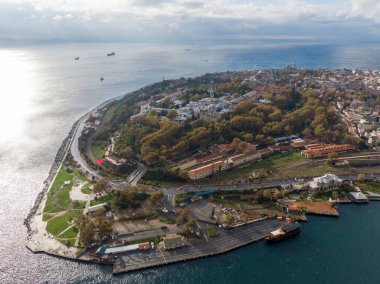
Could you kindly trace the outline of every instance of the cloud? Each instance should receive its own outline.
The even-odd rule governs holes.
[[[80,40],[102,39],[107,40],[117,39],[124,40],[179,38],[207,38],[214,37],[247,38],[258,36],[277,36],[278,40],[282,34],[294,38],[334,38],[336,33],[341,38],[358,37],[362,38],[380,34],[380,3],[376,0],[219,0],[78,0],[0,0],[0,37],[45,39]]]
[[[350,16],[355,17],[360,17],[376,21],[376,22],[380,22],[380,2],[377,0],[351,0],[351,9]]]

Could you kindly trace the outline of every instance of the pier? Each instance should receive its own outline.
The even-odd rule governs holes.
[[[256,222],[232,229],[224,229],[220,230],[220,235],[215,238],[208,238],[205,236],[199,239],[190,240],[188,245],[174,250],[164,250],[159,248],[147,251],[141,251],[120,255],[116,261],[113,268],[113,273],[115,274],[143,269],[181,262],[225,253],[238,248],[260,240],[264,238],[272,231],[279,228],[284,222],[276,219],[264,219]]]

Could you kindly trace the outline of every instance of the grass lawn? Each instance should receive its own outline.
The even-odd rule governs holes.
[[[70,226],[70,221],[72,220],[82,212],[76,211],[69,211],[64,214],[58,217],[51,219],[48,223],[46,227],[47,232],[48,232],[54,235],[54,236],[58,236],[59,234]]]
[[[87,184],[81,188],[81,192],[85,194],[91,194],[92,192],[93,191],[88,188],[93,184],[89,183]]]
[[[159,218],[160,221],[168,224],[175,224],[175,221],[172,220],[166,216],[162,215],[160,215]]]
[[[72,227],[68,230],[59,236],[59,238],[66,239],[73,239],[77,237],[78,231],[77,227],[75,226],[73,227]]]
[[[103,158],[103,157],[105,153],[106,147],[104,145],[92,144],[91,147],[91,151],[95,158],[95,159],[99,159]]]
[[[257,204],[258,203],[253,203],[252,201],[240,200],[224,199],[220,199],[222,198],[215,196],[213,196],[209,199],[216,203],[221,204],[225,206],[235,207],[240,209],[243,210],[257,210],[257,211],[265,209],[271,209],[275,208],[275,206],[274,202],[265,202]]]
[[[218,236],[219,234],[219,233],[218,229],[214,227],[209,227],[211,228],[207,228],[206,231],[208,235],[210,238],[214,238]]]
[[[298,152],[289,152],[287,153],[278,153],[266,158],[253,164],[252,165],[240,168],[238,167],[221,173],[219,177],[215,174],[213,177],[204,179],[201,183],[216,183],[249,182],[249,178],[252,178],[252,173],[259,171],[265,175],[264,179],[278,179],[297,178],[309,176],[319,176],[329,172],[334,173],[338,173],[343,170],[330,165],[324,164],[316,164],[311,160],[304,157]]]
[[[110,123],[113,120],[114,116],[113,118],[114,113],[120,106],[120,104],[115,104],[110,108],[108,108],[104,115],[102,119],[104,124],[106,125]]]
[[[103,197],[97,199],[97,200],[94,199],[90,201],[90,206],[92,206],[108,202],[113,198],[113,194],[112,193],[105,196],[101,196]]]
[[[380,182],[376,181],[367,181],[365,182],[355,182],[355,186],[356,185],[362,190],[376,193],[380,193]]]
[[[87,181],[86,177],[79,174],[78,170],[74,168],[72,173],[68,173],[64,167],[61,167],[48,193],[47,198],[46,205],[45,203],[44,213],[47,212],[51,213],[58,212],[68,209],[72,207],[77,208],[75,209],[84,208],[83,205],[73,206],[72,201],[69,194],[70,190],[72,189],[74,180]],[[64,185],[64,181],[70,181],[70,184]]]
[[[47,200],[45,205],[44,212],[58,212],[68,208],[71,202],[70,198],[69,193],[72,188],[73,184],[74,174],[69,174],[62,166],[53,183],[47,196]],[[70,181],[70,184],[64,185],[64,181]]]

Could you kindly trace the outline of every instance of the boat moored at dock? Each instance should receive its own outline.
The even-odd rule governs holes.
[[[275,242],[288,238],[292,237],[300,233],[301,231],[301,225],[297,222],[292,222],[294,223],[290,223],[286,224],[280,228],[269,233],[267,237],[265,239],[269,242]]]

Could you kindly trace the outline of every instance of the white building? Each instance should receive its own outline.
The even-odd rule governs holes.
[[[320,177],[313,178],[313,181],[309,182],[308,184],[311,189],[317,193],[327,192],[335,189],[340,187],[343,181],[342,179],[341,179],[337,176],[333,174],[328,173]]]

